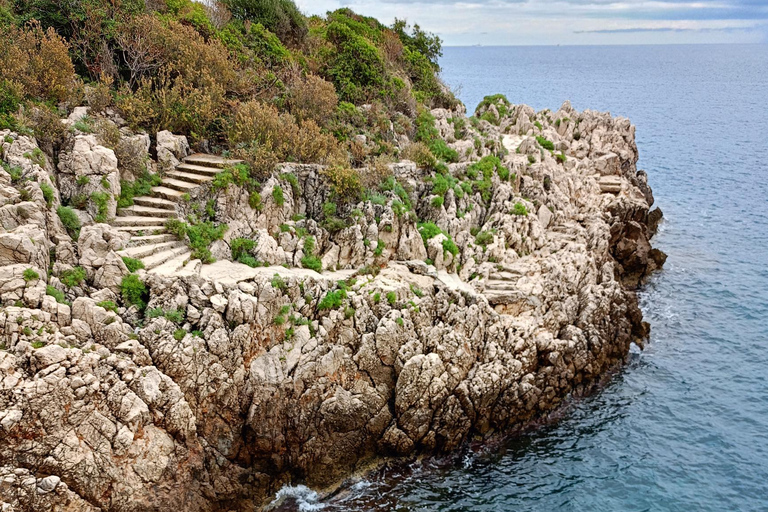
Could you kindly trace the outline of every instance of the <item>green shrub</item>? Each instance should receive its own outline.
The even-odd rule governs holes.
[[[539,145],[546,150],[554,151],[554,143],[541,136],[536,136],[536,139]]]
[[[279,185],[275,185],[272,191],[272,196],[275,202],[279,206],[283,206],[285,202],[284,193],[282,187]]]
[[[180,329],[175,330],[173,336],[176,341],[180,341],[185,337],[187,333],[185,332],[187,331],[182,328],[178,328]]]
[[[85,270],[80,266],[61,272],[59,278],[62,283],[69,288],[72,288],[78,286],[85,280],[86,274]]]
[[[167,231],[182,240],[186,240],[187,230],[187,224],[179,219],[168,219],[164,225]]]
[[[101,301],[95,304],[98,306],[108,311],[117,312],[117,306],[114,302],[109,300],[104,300],[106,301]]]
[[[518,202],[514,205],[512,213],[515,215],[522,216],[526,216],[528,215],[528,211],[525,205],[519,202]]]
[[[378,304],[380,302],[381,298],[381,294],[379,292],[375,292],[377,293],[374,293],[373,298],[374,304]]]
[[[444,252],[448,252],[455,256],[459,254],[459,248],[450,237],[442,241],[442,245]]]
[[[207,264],[215,261],[211,254],[209,247],[215,241],[221,239],[228,228],[227,224],[221,224],[217,225],[210,221],[206,221],[191,225],[187,225],[186,232],[188,240],[188,244],[192,252],[191,259],[198,259]]]
[[[257,262],[255,258],[249,254],[256,244],[253,240],[246,238],[235,238],[230,243],[231,252],[233,261],[237,261],[252,267],[257,267]]]
[[[475,239],[475,244],[481,246],[485,247],[489,244],[493,242],[494,236],[493,232],[489,231],[483,231],[478,233]]]
[[[129,305],[135,306],[142,312],[146,307],[148,296],[148,292],[145,284],[134,274],[129,274],[131,275],[124,276],[121,282],[121,295],[124,301]]]
[[[61,206],[57,209],[57,213],[61,221],[68,233],[73,239],[77,240],[79,236],[81,225],[79,218],[72,208]]]
[[[90,177],[86,175],[87,176],[80,176],[76,178],[76,184],[79,186],[84,186],[90,183]]]
[[[282,40],[288,40],[296,43],[303,39],[307,31],[307,25],[306,21],[295,4],[292,0],[225,0],[224,4],[228,7],[234,17],[240,20],[247,20],[251,22],[260,24],[271,32],[275,34]]]
[[[395,292],[391,291],[386,293],[386,298],[389,305],[393,305],[395,304],[397,300],[397,296]]]
[[[91,195],[91,199],[96,206],[97,210],[94,220],[98,223],[103,223],[108,221],[108,203],[110,196],[107,192],[93,192]]]
[[[420,110],[415,122],[416,126],[416,132],[414,136],[415,141],[425,143],[434,156],[439,160],[443,160],[449,162],[458,162],[459,156],[457,151],[449,147],[445,141],[440,136],[439,130],[435,126],[435,117],[425,108]]]
[[[560,154],[556,154],[554,155],[556,159],[559,163],[564,163],[568,160],[567,159],[566,155],[561,152]]]
[[[529,164],[534,164],[536,162],[536,158],[532,155],[528,155],[527,159]]]
[[[159,186],[162,181],[162,177],[158,174],[151,174],[145,171],[139,178],[132,182],[128,181],[121,181],[121,192],[117,206],[120,208],[125,208],[134,204],[133,199],[135,197],[149,195],[152,187]]]
[[[69,304],[65,297],[64,293],[50,285],[46,287],[46,295],[52,296],[58,303],[65,304]]]
[[[276,273],[273,277],[271,281],[271,287],[279,289],[284,292],[287,288],[287,284],[283,278],[278,274]]]
[[[431,201],[431,206],[435,208],[440,208],[443,206],[444,202],[444,198],[439,196],[435,196]]]
[[[315,237],[307,236],[304,240],[304,245],[303,249],[304,255],[301,260],[302,267],[314,270],[320,274],[322,271],[322,261],[318,257],[314,255],[315,245]]]
[[[430,239],[444,232],[433,222],[429,221],[430,222],[418,223],[418,230],[422,237],[425,243]]]
[[[54,190],[51,186],[44,182],[40,183],[40,187],[44,197],[44,199],[48,208],[52,206],[55,196]]]
[[[140,269],[145,269],[145,266],[141,260],[125,256],[121,258],[128,269],[131,273],[135,272]]]
[[[378,239],[376,249],[374,250],[374,254],[376,257],[380,257],[383,253],[384,248],[385,250],[386,244],[380,239]]]
[[[260,211],[262,206],[262,201],[261,194],[256,191],[252,191],[249,196],[249,206],[253,209]]]
[[[340,289],[333,291],[329,291],[323,298],[318,305],[318,310],[327,310],[336,309],[341,306],[343,300],[347,297],[346,290]]]
[[[31,268],[28,268],[24,270],[23,274],[23,278],[25,282],[30,282],[30,281],[39,279],[39,275],[35,270]]]

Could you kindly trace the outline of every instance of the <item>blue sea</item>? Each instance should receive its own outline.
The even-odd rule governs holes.
[[[568,404],[557,421],[498,445],[472,447],[456,457],[432,458],[383,470],[322,501],[302,489],[295,489],[294,507],[305,510],[504,511],[768,511],[768,45],[699,45],[693,46],[531,47],[476,47],[446,48],[441,63],[444,81],[454,89],[471,112],[484,95],[504,92],[511,102],[555,110],[567,99],[577,108],[606,111],[629,118],[636,126],[641,169],[645,169],[665,219],[653,243],[669,255],[666,265],[642,290],[642,309],[653,330],[646,350],[633,353],[628,365],[597,394]]]

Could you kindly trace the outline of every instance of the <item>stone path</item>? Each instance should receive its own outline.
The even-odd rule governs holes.
[[[194,154],[187,157],[172,171],[165,173],[160,185],[151,189],[151,195],[134,197],[134,206],[119,209],[113,224],[118,230],[129,232],[132,236],[126,248],[117,254],[138,259],[142,261],[149,272],[164,274],[172,274],[183,267],[191,254],[186,244],[175,236],[166,232],[165,222],[169,219],[178,217],[176,207],[183,195],[212,180],[222,169],[240,162],[213,155],[203,154]]]

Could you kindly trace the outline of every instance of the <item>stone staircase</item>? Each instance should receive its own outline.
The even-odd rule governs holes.
[[[165,223],[168,219],[177,218],[177,204],[183,195],[190,192],[201,185],[214,179],[215,175],[227,167],[242,162],[213,155],[203,154],[194,154],[187,157],[172,171],[166,172],[160,185],[151,189],[151,195],[134,197],[134,206],[119,209],[113,223],[117,230],[130,233],[131,237],[125,249],[119,252],[119,256],[125,256],[141,260],[149,272],[161,274],[172,274],[182,268],[192,255],[185,243],[172,234],[166,232]]]

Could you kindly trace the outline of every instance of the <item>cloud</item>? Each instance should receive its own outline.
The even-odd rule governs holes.
[[[758,42],[768,39],[768,2],[764,0],[452,0],[420,0],[413,2],[405,0],[297,0],[298,7],[310,14],[322,14],[343,6],[390,23],[397,17],[418,23],[425,29],[441,36],[447,45],[596,44],[731,42]]]

